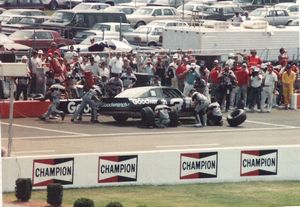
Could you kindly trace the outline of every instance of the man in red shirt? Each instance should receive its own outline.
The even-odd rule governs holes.
[[[50,56],[50,54],[54,54],[56,52],[59,56],[60,58],[61,54],[61,53],[60,49],[57,48],[57,44],[54,42],[52,42],[50,47],[47,52],[48,56]]]
[[[210,83],[211,93],[211,97],[215,97],[218,101],[220,96],[219,91],[220,80],[218,76],[219,76],[219,73],[221,73],[221,68],[220,64],[218,60],[215,60],[214,63],[214,69],[213,67],[209,75],[208,82]]]
[[[183,92],[185,79],[186,74],[188,71],[188,67],[187,62],[188,64],[188,60],[187,58],[183,58],[182,63],[176,70],[175,73],[176,71],[176,76],[178,80],[178,89],[182,92]]]
[[[236,72],[237,84],[237,95],[236,99],[238,106],[241,102],[245,105],[246,105],[247,97],[247,93],[249,82],[249,73],[246,62],[242,64],[242,69],[241,69]]]
[[[262,59],[258,56],[257,57],[257,53],[256,49],[251,49],[250,52],[251,55],[247,57],[248,62],[248,66],[250,69],[249,71],[250,75],[252,71],[251,71],[252,69],[251,68],[255,66],[255,67],[259,67],[260,68],[262,63]]]

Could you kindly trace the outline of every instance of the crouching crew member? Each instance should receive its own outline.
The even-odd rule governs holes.
[[[212,97],[211,100],[211,105],[210,103],[207,109],[207,124],[210,126],[221,126],[223,125],[222,114],[220,106],[215,97]]]
[[[158,100],[157,103],[157,105],[154,110],[155,116],[155,126],[159,128],[165,128],[169,126],[170,121],[169,112],[172,110],[167,105],[163,104],[161,100]]]
[[[50,115],[57,114],[58,114],[61,116],[61,120],[63,121],[65,117],[65,113],[64,112],[57,109],[57,108],[60,103],[61,96],[65,93],[65,87],[61,85],[59,80],[57,79],[56,79],[54,84],[50,87],[46,95],[46,97],[49,97],[51,102],[50,107],[49,105],[48,110],[42,117],[41,115],[40,119],[45,121],[49,120]]]
[[[202,127],[207,125],[207,118],[206,111],[209,104],[210,103],[207,97],[201,93],[198,92],[194,89],[193,88],[190,92],[192,100],[192,104],[194,108],[196,123],[194,126],[197,127]]]
[[[91,122],[94,123],[99,123],[99,121],[97,119],[97,112],[98,104],[102,95],[102,93],[100,87],[93,85],[93,87],[87,92],[83,95],[81,104],[80,105],[74,113],[71,119],[71,122],[74,122],[74,120],[78,120],[81,121],[84,108],[88,105],[90,106],[91,110]]]

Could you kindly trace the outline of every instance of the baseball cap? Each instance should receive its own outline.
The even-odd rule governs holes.
[[[38,54],[44,54],[42,50],[38,50]]]

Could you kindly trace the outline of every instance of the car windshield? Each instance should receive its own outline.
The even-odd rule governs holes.
[[[184,6],[184,10],[187,11],[193,11],[194,9],[194,5],[189,4],[185,4]],[[183,9],[183,5],[179,6],[177,9],[178,11],[182,11]]]
[[[145,94],[148,94],[148,89],[146,89],[143,87],[140,87],[136,88],[128,89],[124,91],[116,96],[118,98],[140,98],[144,97]]]
[[[258,9],[260,10],[255,10],[251,12],[250,12],[249,16],[262,17],[266,16],[267,15],[267,11],[265,10]]]
[[[58,11],[56,12],[52,15],[52,16],[50,21],[53,22],[71,22],[74,17],[75,14],[71,12]]]
[[[22,18],[19,23],[22,24],[26,24],[30,25],[35,24],[36,20],[33,18]]]
[[[154,9],[148,8],[141,8],[137,10],[132,14],[139,15],[151,15],[153,10]]]
[[[253,4],[254,0],[233,0],[232,2],[235,4]]]
[[[33,31],[18,31],[16,32],[15,32],[8,37],[12,40],[25,40],[30,39],[33,35]]]
[[[91,45],[91,39],[94,38],[95,40],[95,42],[99,42],[103,40],[104,39],[100,36],[90,36],[88,37],[81,42],[80,44],[87,45]]]
[[[211,14],[215,13],[219,13],[219,8],[213,7],[208,7],[204,9],[204,12],[207,13]]]
[[[90,36],[93,35],[95,35],[95,33],[89,32],[77,32],[74,38],[85,39]]]
[[[124,32],[133,32],[133,30],[131,26],[129,25],[121,25],[121,31]],[[119,32],[120,31],[120,27],[118,24],[116,27],[116,32]]]
[[[147,27],[141,26],[134,30],[135,33],[141,33],[145,34],[148,33],[148,35],[151,31],[152,30],[151,27]]]

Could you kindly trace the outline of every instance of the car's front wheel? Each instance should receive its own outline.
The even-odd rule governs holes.
[[[123,115],[114,115],[113,118],[114,120],[120,123],[123,123],[127,121],[128,117],[129,116]]]
[[[140,21],[136,23],[135,28],[138,28],[140,26],[146,25],[145,22],[141,21]]]

